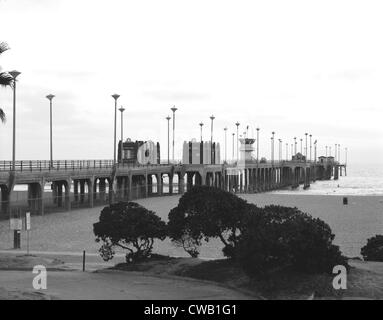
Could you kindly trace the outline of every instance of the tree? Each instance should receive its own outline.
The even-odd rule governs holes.
[[[330,228],[326,223],[319,219],[315,219],[309,215],[295,208],[286,207],[271,205],[262,209],[254,208],[246,218],[245,227],[236,248],[236,257],[247,273],[251,275],[256,275],[268,273],[279,269],[290,268],[294,270],[309,273],[315,273],[332,272],[333,267],[337,265],[343,265],[348,268],[347,260],[342,255],[338,247],[332,244],[335,237]]]
[[[246,201],[230,193],[217,188],[202,186],[196,186],[182,196],[177,207],[173,208],[169,214],[168,233],[173,242],[178,246],[182,246],[192,257],[198,256],[198,248],[201,244],[203,240],[207,241],[211,238],[219,238],[224,245],[224,254],[229,256],[235,246],[242,227],[241,221],[243,216],[246,212],[248,205]]]
[[[361,254],[363,257],[365,261],[376,261],[383,262],[383,235],[377,235],[373,237],[372,237],[367,240],[367,244],[361,249]]]
[[[114,248],[117,247],[127,250],[126,259],[127,262],[149,257],[153,247],[154,239],[164,240],[166,236],[166,225],[164,221],[153,212],[134,202],[122,202],[105,207],[102,211],[98,222],[93,225],[94,235],[95,233],[97,242],[104,242],[99,251],[102,258],[106,261],[112,259],[115,253]]]
[[[0,69],[0,86],[7,87],[7,86],[11,86],[13,82],[13,78],[12,77],[9,73],[3,72],[1,72],[1,67]],[[4,42],[0,42],[0,55],[9,49],[8,45]],[[0,121],[5,123],[6,117],[5,113],[2,108],[0,108]]]

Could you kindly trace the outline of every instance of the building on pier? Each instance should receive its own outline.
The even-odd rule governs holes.
[[[120,163],[135,164],[147,165],[148,164],[160,164],[160,144],[149,141],[137,141],[133,142],[131,139],[127,139],[126,141],[122,143],[119,140],[118,151],[118,158]]]
[[[304,161],[302,162],[306,161],[306,157],[302,154],[298,152],[297,154],[292,156],[292,161]]]
[[[208,142],[198,142],[194,139],[188,142],[184,142],[183,147],[183,163],[186,164],[202,165],[204,164],[208,165],[209,164],[220,164],[221,161],[220,156],[220,144],[213,142],[212,145],[210,141]]]

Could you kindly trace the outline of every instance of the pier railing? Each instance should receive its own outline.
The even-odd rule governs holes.
[[[114,160],[56,160],[52,161],[46,160],[23,160],[15,162],[15,172],[22,172],[45,171],[55,171],[101,169],[112,169],[114,166]],[[159,164],[146,164],[146,165],[134,163],[120,162],[116,164],[116,168],[133,168],[156,167],[162,167],[172,165],[182,165],[181,161],[167,162],[164,161]],[[319,164],[319,162],[299,160],[294,160],[270,161],[263,162],[259,162],[259,166],[280,166],[299,163],[300,164]],[[0,172],[7,172],[12,171],[12,161],[0,161]],[[225,163],[221,163],[229,166],[236,166],[238,162],[234,161],[228,161]],[[256,162],[247,162],[244,164],[256,164]],[[243,165],[244,163],[240,161],[238,165]],[[334,164],[341,165],[337,162],[333,162]]]
[[[114,166],[114,160],[56,160],[52,161],[46,160],[23,160],[21,161],[15,161],[15,171],[18,172],[50,171],[82,170],[97,169],[112,169]],[[145,165],[133,163],[122,162],[116,164],[117,168],[137,168],[159,166],[166,166],[169,164],[149,164]],[[5,172],[13,171],[12,168],[12,161],[0,161],[0,171]]]

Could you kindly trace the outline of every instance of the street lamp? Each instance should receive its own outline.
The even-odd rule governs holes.
[[[123,156],[123,113],[125,110],[126,109],[121,106],[119,109],[119,110],[121,113],[121,143],[120,156],[120,160],[122,164]]]
[[[296,156],[297,152],[297,143],[296,139],[298,138],[294,137],[294,153]]]
[[[341,148],[340,150],[341,147],[339,143],[338,145],[338,161],[340,164],[341,160]]]
[[[203,141],[203,129],[204,123],[200,122],[202,123],[199,124],[200,128],[201,142]]]
[[[307,161],[308,149],[308,142],[307,137],[308,139],[308,133],[305,133],[305,161]]]
[[[168,151],[167,149],[168,153],[168,164],[170,164],[170,123],[171,117],[169,116],[167,116],[166,119],[168,123],[168,133],[167,131],[168,137]]]
[[[117,118],[117,101],[120,96],[120,95],[117,94],[113,94],[112,97],[114,98],[115,102],[115,109],[114,126],[114,164],[116,164],[116,140],[117,138],[116,139],[117,132],[116,134]]]
[[[326,159],[328,156],[328,146],[327,145],[325,146],[326,150]]]
[[[213,123],[215,118],[213,114],[211,117],[210,115],[211,123],[211,164],[214,164],[215,163],[215,159],[213,159],[214,154],[213,145]]]
[[[274,166],[274,139],[275,133],[273,130],[272,135],[271,141],[272,145],[272,163]]]
[[[314,145],[314,161],[316,164],[317,160],[317,140],[315,140]]]
[[[232,133],[232,158],[234,162],[235,156],[235,133]]]
[[[259,158],[259,133],[260,129],[259,127],[255,130],[257,130],[257,168],[258,170]]]
[[[50,101],[50,167],[53,168],[53,150],[52,133],[52,101],[55,96],[55,95],[50,94],[45,97]]]
[[[12,171],[15,171],[15,166],[16,146],[16,86],[17,78],[21,73],[15,70],[8,73],[13,77],[13,141],[12,160]]]
[[[226,127],[224,128],[225,136],[225,162],[227,162],[227,132],[228,128]]]
[[[310,139],[310,163],[312,160],[312,134],[309,135]]]
[[[281,161],[282,155],[282,139],[278,139],[279,141],[279,163]]]
[[[174,153],[175,141],[175,112],[178,110],[175,106],[171,108],[171,110],[173,113],[173,133],[172,150],[172,160],[174,164],[174,155],[175,151]]]
[[[239,160],[239,128],[240,124],[238,121],[235,125],[237,126],[237,163]]]

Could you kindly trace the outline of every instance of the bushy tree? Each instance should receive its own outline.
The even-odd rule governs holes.
[[[209,241],[209,238],[219,238],[224,245],[224,253],[228,255],[236,245],[242,224],[242,217],[246,212],[248,205],[246,201],[230,193],[217,188],[205,186],[196,186],[182,196],[177,207],[172,209],[169,214],[168,233],[170,237],[175,244],[184,248],[190,255],[194,257],[198,256],[198,249],[202,242],[202,240]]]
[[[278,269],[288,268],[309,273],[313,273],[332,272],[334,265],[343,265],[348,267],[347,261],[342,255],[338,247],[332,244],[335,236],[332,234],[331,229],[326,223],[319,219],[314,219],[309,215],[300,211],[296,208],[292,208],[272,205],[262,209],[256,208],[250,210],[250,214],[246,216],[245,229],[244,227],[235,251],[235,257],[241,264],[246,272],[251,275],[257,275],[271,272]]]
[[[376,261],[383,262],[383,235],[377,235],[373,237],[372,237],[367,240],[367,244],[361,249],[361,254],[366,261]]]
[[[101,241],[104,242],[99,251],[102,258],[106,261],[112,259],[115,253],[114,248],[119,247],[128,251],[126,258],[127,262],[148,257],[152,251],[154,239],[164,240],[166,236],[166,225],[164,221],[153,212],[134,202],[121,202],[105,207],[102,211],[98,222],[93,225],[93,228],[97,243]]]

